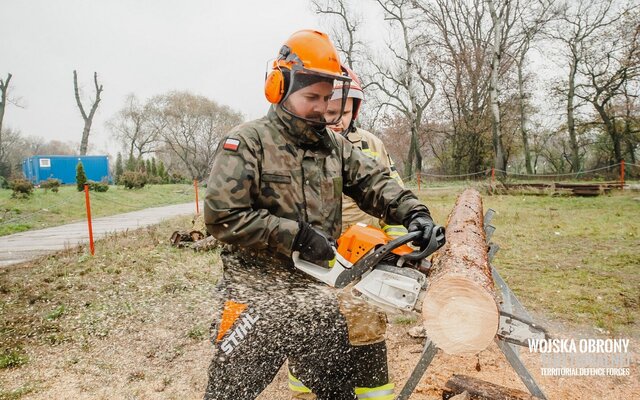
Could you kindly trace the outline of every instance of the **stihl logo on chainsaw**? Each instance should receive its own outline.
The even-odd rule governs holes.
[[[248,312],[233,330],[222,342],[220,347],[224,352],[225,354],[229,355],[241,341],[245,338],[248,333],[259,319],[259,316],[254,318]]]

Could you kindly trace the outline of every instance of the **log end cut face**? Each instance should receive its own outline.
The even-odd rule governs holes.
[[[491,294],[481,285],[466,277],[452,274],[441,278],[430,286],[422,308],[423,318],[427,334],[434,344],[448,354],[475,354],[487,348],[493,340],[497,332],[499,320],[499,314],[496,302]]]

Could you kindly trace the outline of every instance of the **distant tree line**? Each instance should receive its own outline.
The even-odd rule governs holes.
[[[576,172],[622,162],[638,163],[640,145],[640,2],[607,0],[368,0],[383,16],[387,39],[384,48],[375,47],[364,35],[366,26],[376,25],[369,21],[363,28],[363,2],[352,0],[311,0],[312,6],[333,38],[346,63],[362,76],[366,99],[360,124],[383,138],[403,175],[410,177],[419,171],[447,174],[467,174],[492,168],[530,174]]]
[[[229,130],[244,120],[240,113],[203,96],[181,91],[155,96],[143,102],[134,95],[129,95],[123,107],[107,124],[117,141],[121,144],[123,151],[116,160],[116,177],[119,169],[123,171],[135,171],[146,174],[154,183],[173,183],[205,179],[209,173],[214,154],[220,141]]]

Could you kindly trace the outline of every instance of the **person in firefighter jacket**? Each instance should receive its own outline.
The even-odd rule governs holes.
[[[270,383],[287,358],[297,380],[321,399],[356,399],[352,353],[347,325],[334,290],[294,268],[291,256],[297,250],[304,259],[326,266],[335,254],[335,240],[341,233],[341,197],[343,193],[356,200],[361,208],[391,224],[403,224],[410,231],[424,231],[417,244],[428,243],[433,223],[428,210],[411,192],[401,187],[390,175],[388,169],[374,161],[342,137],[332,134],[325,126],[337,123],[324,118],[336,79],[348,87],[350,79],[340,63],[337,51],[325,33],[304,29],[295,33],[282,46],[265,83],[265,94],[271,105],[266,117],[234,127],[221,142],[215,155],[205,197],[205,223],[209,232],[226,245],[220,254],[224,269],[218,289],[219,310],[214,317],[213,330],[214,353],[211,361],[205,399],[253,399]],[[347,96],[346,89],[341,102],[344,106]]]

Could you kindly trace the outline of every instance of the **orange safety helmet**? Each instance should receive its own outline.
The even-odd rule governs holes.
[[[341,65],[338,53],[327,34],[313,30],[302,30],[292,34],[281,48],[277,57],[272,64],[272,70],[265,78],[265,95],[268,101],[273,104],[282,104],[292,92],[297,75],[307,74],[339,81],[347,88],[351,80],[346,71]],[[327,125],[336,123],[338,121],[320,121],[310,120],[294,114],[283,106],[283,108],[287,113],[311,123]],[[346,101],[346,94],[343,98],[342,110]]]

